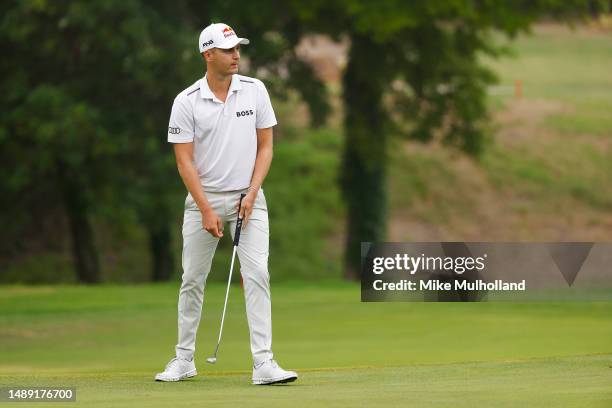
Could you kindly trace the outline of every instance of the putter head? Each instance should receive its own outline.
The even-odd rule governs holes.
[[[210,364],[215,364],[217,360],[217,358],[215,357],[210,357],[205,360]]]

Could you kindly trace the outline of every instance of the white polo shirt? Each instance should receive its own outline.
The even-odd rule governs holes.
[[[255,78],[234,74],[231,83],[225,103],[219,100],[210,89],[205,76],[183,91],[175,98],[172,108],[168,131],[168,143],[194,143],[194,162],[205,191],[217,192],[243,189],[249,187],[254,167],[257,150],[257,140],[256,129],[273,127],[277,123],[267,90],[262,82]]]

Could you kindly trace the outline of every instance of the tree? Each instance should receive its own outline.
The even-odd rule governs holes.
[[[477,60],[482,53],[497,58],[504,50],[492,41],[494,32],[500,32],[511,38],[521,31],[528,31],[531,24],[539,18],[550,17],[566,20],[588,15],[590,1],[538,1],[513,3],[460,1],[408,2],[387,2],[383,5],[364,1],[346,0],[338,10],[346,12],[345,27],[351,39],[349,61],[344,78],[345,133],[346,143],[343,158],[342,185],[348,204],[345,276],[351,279],[359,277],[360,241],[384,241],[386,218],[386,141],[392,132],[426,142],[437,133],[447,144],[455,146],[476,157],[483,149],[487,117],[486,88],[496,77]],[[384,105],[382,97],[387,94],[393,95],[392,103]],[[398,93],[391,87],[395,80],[404,85]],[[391,120],[396,115],[400,120]]]
[[[541,0],[510,3],[460,0],[443,0],[423,2],[340,0],[334,2],[297,0],[283,3],[266,0],[251,2],[177,0],[173,3],[108,0],[97,2],[57,2],[5,1],[0,22],[0,46],[4,55],[12,55],[0,62],[1,81],[5,96],[0,114],[1,169],[8,175],[0,187],[11,204],[40,209],[40,196],[60,201],[69,219],[75,262],[80,280],[87,282],[99,281],[99,267],[90,216],[103,209],[114,217],[125,206],[133,209],[148,230],[156,279],[167,279],[171,263],[169,186],[177,186],[173,161],[159,129],[165,128],[172,98],[191,78],[201,76],[201,60],[195,50],[194,37],[212,20],[235,24],[253,40],[249,50],[252,72],[265,68],[270,75],[266,78],[272,92],[282,96],[290,88],[298,91],[310,107],[312,124],[321,125],[330,109],[324,87],[307,64],[298,58],[294,49],[303,36],[314,32],[350,38],[349,60],[343,77],[344,127],[345,139],[340,182],[348,208],[345,266],[347,279],[358,277],[360,241],[384,241],[386,221],[386,157],[389,138],[396,134],[427,142],[436,134],[445,142],[475,156],[484,148],[486,116],[485,90],[495,77],[477,61],[481,53],[496,57],[503,51],[491,38],[498,31],[512,38],[542,16],[568,21],[588,15],[590,11],[610,8],[606,1],[582,0]]]
[[[311,110],[315,125],[322,123],[329,109],[324,88],[309,69],[296,57],[294,49],[304,34],[315,33],[348,36],[351,44],[347,66],[343,78],[344,132],[345,136],[340,183],[348,210],[345,258],[345,278],[358,279],[360,243],[366,241],[381,241],[385,240],[387,215],[386,172],[388,138],[395,134],[426,142],[436,134],[448,144],[476,157],[482,151],[486,137],[487,110],[485,101],[486,87],[495,81],[495,76],[477,60],[482,53],[496,58],[506,51],[494,42],[493,35],[498,32],[512,38],[521,32],[528,32],[531,24],[543,17],[569,21],[588,16],[591,9],[608,10],[607,1],[573,0],[547,0],[514,2],[460,1],[440,0],[427,2],[341,0],[337,1],[296,1],[280,4],[270,1],[244,3],[222,2],[208,3],[211,15],[221,21],[234,23],[256,40],[249,46],[255,68],[262,67],[279,74],[288,67],[292,75],[289,81],[280,80],[273,89],[292,88],[301,93]],[[384,103],[384,96],[390,96],[391,103]],[[400,84],[399,91],[392,84]]]
[[[178,84],[184,84],[188,72],[183,66],[186,32],[179,23],[185,15],[180,13],[182,3],[148,2],[107,0],[102,2],[37,2],[21,1],[5,2],[0,23],[0,46],[5,57],[1,65],[3,97],[1,117],[2,168],[7,177],[2,184],[3,196],[13,199],[4,215],[7,219],[23,210],[37,208],[39,218],[50,215],[33,198],[59,199],[68,219],[76,271],[80,282],[95,283],[100,281],[100,269],[91,216],[99,213],[120,224],[131,210],[142,221],[149,233],[155,280],[170,277],[173,265],[169,224],[171,220],[169,194],[180,185],[169,180],[174,170],[164,138],[168,112]]]

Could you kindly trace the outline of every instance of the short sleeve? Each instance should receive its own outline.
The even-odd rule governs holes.
[[[175,99],[173,104],[168,127],[168,142],[173,143],[186,143],[194,141],[195,128],[193,110],[191,103],[185,95],[180,94]]]
[[[269,128],[277,124],[277,122],[273,108],[271,103],[270,98],[265,86],[262,81],[256,80],[257,92],[256,121],[256,128],[260,129],[263,128]]]

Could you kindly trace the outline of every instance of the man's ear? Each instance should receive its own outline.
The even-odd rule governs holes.
[[[202,54],[204,61],[209,61],[213,56],[212,48],[208,50],[204,51]]]

